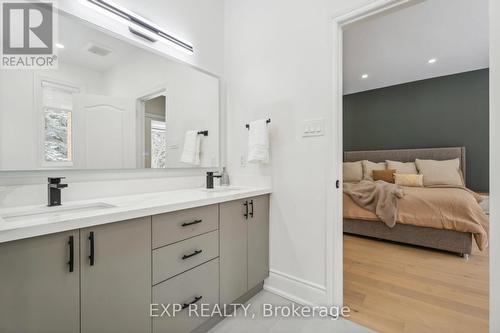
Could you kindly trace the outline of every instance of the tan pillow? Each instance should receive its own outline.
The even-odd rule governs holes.
[[[386,164],[385,162],[375,163],[364,159],[363,164],[363,179],[365,180],[369,180],[373,181],[373,173],[372,175],[373,170],[385,170],[386,168]]]
[[[362,180],[363,176],[363,174],[362,161],[359,161],[355,162],[344,162],[343,165],[343,181],[346,182],[358,182]]]
[[[386,160],[387,165],[387,169],[394,169],[397,171],[394,173],[409,174],[418,174],[418,171],[415,162],[402,162]]]
[[[374,181],[381,180],[390,183],[394,183],[394,175],[396,171],[397,170],[391,169],[387,169],[385,170],[373,170],[372,175],[373,173],[373,179]]]
[[[442,185],[463,186],[464,184],[461,174],[460,169],[460,160],[458,159],[440,161],[432,160],[424,160],[416,159],[415,162],[420,174],[424,175],[424,185],[427,186],[438,185]]]
[[[420,174],[407,174],[395,173],[394,176],[395,180],[395,184],[402,186],[417,187],[423,187],[424,185],[424,175]]]

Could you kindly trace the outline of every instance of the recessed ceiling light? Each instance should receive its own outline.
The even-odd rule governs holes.
[[[368,78],[368,74],[362,74],[361,77],[363,79],[367,79]]]
[[[64,45],[60,43],[56,43],[55,46],[60,49],[64,49],[66,47]]]
[[[427,61],[429,62],[427,63],[432,64],[437,62],[437,59],[436,58],[432,58]]]

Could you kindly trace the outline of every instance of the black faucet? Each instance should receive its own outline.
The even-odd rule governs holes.
[[[69,186],[66,184],[61,184],[61,180],[66,178],[62,177],[58,177],[56,178],[48,178],[48,205],[49,207],[56,206],[60,206],[61,204],[61,189]]]
[[[206,181],[206,188],[209,189],[213,189],[214,187],[214,178],[219,178],[222,176],[220,175],[214,175],[214,172],[207,172]]]

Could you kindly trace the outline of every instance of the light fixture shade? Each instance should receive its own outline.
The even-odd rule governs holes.
[[[91,3],[116,15],[154,34],[182,48],[191,53],[194,53],[194,48],[191,44],[171,35],[167,33],[147,22],[137,16],[132,14],[127,11],[123,10],[112,4],[103,0],[86,0]],[[156,41],[151,38],[145,38],[152,42]],[[132,29],[136,35],[135,28],[129,27],[132,32]]]

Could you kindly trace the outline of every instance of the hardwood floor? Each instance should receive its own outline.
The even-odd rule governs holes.
[[[468,261],[453,254],[348,235],[344,235],[344,301],[352,310],[350,320],[380,332],[431,333],[444,332],[488,332],[488,302],[489,298],[488,253],[481,253],[476,247]]]

